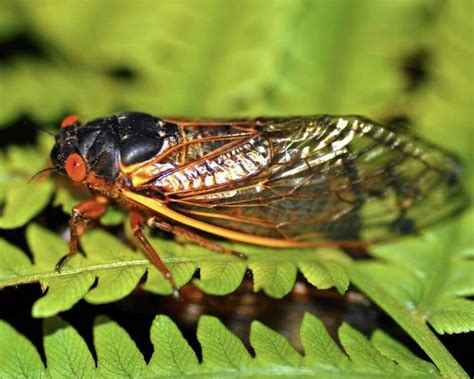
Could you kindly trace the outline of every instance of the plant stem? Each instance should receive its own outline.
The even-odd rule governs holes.
[[[413,338],[432,360],[444,376],[451,378],[468,378],[467,374],[445,347],[427,325],[418,312],[407,310],[404,306],[370,278],[364,272],[359,269],[359,264],[353,263],[347,267],[352,282],[356,286],[386,312],[409,335]]]

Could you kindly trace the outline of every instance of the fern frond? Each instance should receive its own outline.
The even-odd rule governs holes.
[[[148,363],[126,331],[116,323],[104,317],[98,317],[93,328],[94,349],[97,357],[95,361],[85,342],[75,329],[57,317],[44,320],[44,348],[46,359],[46,367],[31,342],[6,323],[0,321],[0,376],[61,377],[148,377],[165,376],[170,378],[187,376],[200,377],[253,377],[258,378],[275,376],[292,378],[305,377],[327,378],[331,377],[350,378],[387,377],[414,378],[441,377],[434,365],[417,357],[406,348],[382,332],[376,331],[370,341],[348,324],[343,324],[338,331],[342,349],[331,339],[320,320],[307,312],[302,323],[300,335],[305,354],[298,353],[285,338],[257,321],[251,324],[250,342],[256,356],[251,355],[240,340],[233,334],[215,317],[202,316],[198,324],[197,335],[202,353],[202,363],[198,359],[196,354],[173,322],[166,316],[155,316],[149,336],[155,349]]]

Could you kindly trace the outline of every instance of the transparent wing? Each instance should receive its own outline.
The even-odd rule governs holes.
[[[378,241],[402,234],[407,234],[439,221],[463,209],[466,205],[466,195],[459,180],[460,168],[456,158],[442,149],[421,139],[405,130],[389,128],[360,117],[314,116],[242,125],[239,130],[248,138],[262,138],[268,142],[268,164],[261,165],[258,171],[239,180],[233,180],[198,191],[188,190],[170,195],[169,207],[203,221],[230,229],[260,236],[307,241],[331,240],[335,241],[356,240]],[[227,149],[224,143],[213,156],[212,151],[206,152],[215,158],[226,155],[235,145],[235,138]],[[244,151],[252,162],[252,156],[248,151]]]

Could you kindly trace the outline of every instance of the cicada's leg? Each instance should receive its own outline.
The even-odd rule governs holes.
[[[196,243],[203,247],[207,248],[215,252],[223,254],[232,255],[242,259],[247,259],[247,255],[237,251],[230,249],[225,248],[216,243],[197,234],[183,227],[175,226],[163,221],[156,217],[151,217],[147,222],[150,227],[158,228],[165,231],[170,232],[174,234]]]
[[[102,198],[95,198],[97,199],[83,201],[73,208],[69,223],[70,234],[69,249],[68,253],[62,257],[57,263],[55,267],[56,272],[60,272],[63,265],[73,256],[78,252],[78,247],[79,237],[83,234],[88,223],[92,220],[100,218],[104,214],[107,209],[107,202]]]
[[[143,247],[148,257],[154,265],[164,276],[168,280],[172,287],[174,296],[178,296],[178,292],[177,287],[170,271],[153,247],[149,242],[146,237],[143,230],[144,221],[142,216],[140,213],[132,211],[129,215],[130,217],[130,224],[133,235],[139,240]]]

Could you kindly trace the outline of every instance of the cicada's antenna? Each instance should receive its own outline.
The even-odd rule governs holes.
[[[35,123],[31,123],[31,126],[35,129],[41,132],[49,135],[53,137],[55,137],[55,134],[52,132]]]
[[[55,137],[55,134],[52,132],[37,124],[33,121],[29,119],[24,119],[20,121],[20,125],[29,127],[37,130],[41,132],[49,135],[53,137]]]
[[[35,178],[44,173],[47,172],[51,171],[55,169],[54,167],[48,167],[46,168],[41,170],[37,172],[28,180],[28,184],[32,182]]]
[[[65,128],[74,125],[80,125],[81,123],[80,119],[75,115],[69,115],[62,120],[61,124],[61,128]],[[32,126],[36,129],[42,132],[52,136],[55,137],[55,134],[48,130],[44,129],[38,125],[33,123]]]
[[[55,134],[50,131],[47,130],[42,128],[43,127],[37,126],[35,126],[35,128],[44,133],[49,135],[53,137],[55,137]]]

